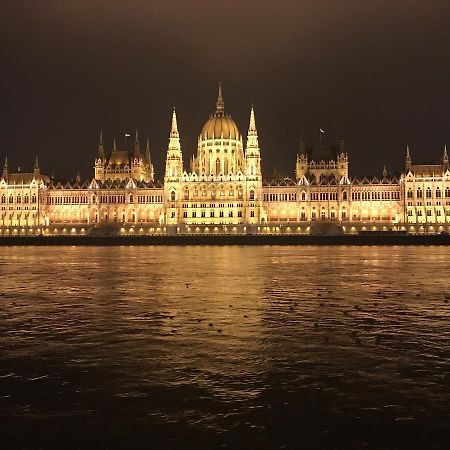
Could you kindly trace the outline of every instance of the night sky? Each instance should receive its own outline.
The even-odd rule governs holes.
[[[73,179],[79,169],[83,178],[92,178],[99,131],[103,127],[105,144],[110,150],[114,134],[122,147],[124,133],[139,129],[142,143],[149,136],[157,177],[162,179],[172,108],[176,106],[185,165],[196,150],[197,138],[202,125],[214,108],[218,80],[222,81],[226,108],[246,137],[250,106],[254,104],[265,175],[274,170],[293,176],[302,120],[308,144],[318,143],[319,127],[326,129],[326,141],[334,142],[337,129],[342,128],[350,159],[350,173],[354,176],[381,174],[384,163],[394,173],[402,169],[406,144],[410,145],[413,159],[441,161],[444,143],[450,143],[450,0],[287,0],[209,1],[203,0],[151,1],[17,0],[3,3],[0,16],[1,159],[7,154],[12,169],[30,170],[37,153],[43,172]]]

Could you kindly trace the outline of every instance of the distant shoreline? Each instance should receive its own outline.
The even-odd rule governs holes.
[[[305,235],[189,235],[167,236],[64,236],[13,236],[0,238],[0,246],[25,246],[29,245],[40,246],[62,245],[97,246],[140,245],[250,245],[385,245],[450,245],[450,234],[418,235],[374,234],[372,235],[351,235],[329,236]]]

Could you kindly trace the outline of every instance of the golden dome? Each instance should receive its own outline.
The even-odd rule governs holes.
[[[201,132],[201,138],[206,139],[221,138],[230,139],[239,140],[239,131],[235,122],[227,115],[220,115],[213,114],[204,125]]]
[[[212,114],[204,125],[201,132],[201,139],[206,139],[221,138],[239,140],[240,134],[237,125],[232,119],[231,116],[224,111],[224,105],[220,83],[218,97],[216,104],[216,111]]]

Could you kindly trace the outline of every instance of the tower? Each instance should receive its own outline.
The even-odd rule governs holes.
[[[95,159],[94,166],[94,178],[98,180],[103,180],[104,176],[104,172],[106,160],[103,142],[103,136],[102,131],[101,129],[100,134],[97,155]]]
[[[149,143],[149,139],[147,136],[146,148],[144,160],[145,161],[146,173],[146,181],[154,181],[154,167],[151,160],[150,147]]]
[[[255,116],[253,107],[251,108],[250,119],[245,156],[246,164],[246,176],[253,180],[257,180],[261,178],[261,170],[260,151],[258,139],[258,135],[255,120]]]
[[[408,171],[411,169],[411,159],[409,146],[407,144],[406,151],[405,166],[405,170]]]
[[[165,181],[179,181],[183,171],[183,165],[182,154],[179,135],[177,123],[176,111],[174,110],[172,116],[171,130],[170,132],[169,143],[166,158]]]
[[[2,178],[6,181],[8,180],[8,171],[9,173],[8,166],[8,160],[6,155],[3,168]]]
[[[183,171],[183,165],[182,154],[177,123],[177,119],[175,109],[173,110],[171,128],[167,153],[166,158],[166,164],[164,182],[164,204],[166,205],[165,210],[165,221],[167,225],[176,225],[179,221],[179,209],[177,204],[180,200],[181,188],[181,178]]]
[[[449,169],[449,160],[447,150],[447,146],[446,144],[444,148],[443,161],[443,170],[445,171]]]
[[[132,179],[141,181],[145,178],[143,173],[144,171],[144,162],[140,151],[140,147],[138,134],[138,130],[136,128],[135,135],[133,153],[131,160],[131,177]]]
[[[38,158],[36,155],[35,162],[33,171],[33,175],[35,180],[39,180],[41,177],[40,169],[39,164]]]
[[[306,147],[304,139],[304,132],[303,121],[301,127],[299,147],[299,154],[297,155],[296,168],[296,179],[298,180],[304,176],[307,172],[308,157],[307,154]]]
[[[246,223],[251,226],[265,220],[262,201],[263,197],[260,152],[254,110],[252,106],[250,114],[250,118],[245,155],[245,167],[247,199],[248,202],[246,210]]]

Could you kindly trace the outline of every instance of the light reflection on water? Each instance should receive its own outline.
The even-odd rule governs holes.
[[[0,267],[0,429],[7,442],[16,442],[18,448],[96,448],[100,436],[106,446],[137,447],[143,439],[168,448],[186,448],[187,441],[198,448],[226,447],[241,448],[315,448],[443,448],[450,431],[450,325],[449,250],[444,247],[97,247],[1,248]]]

